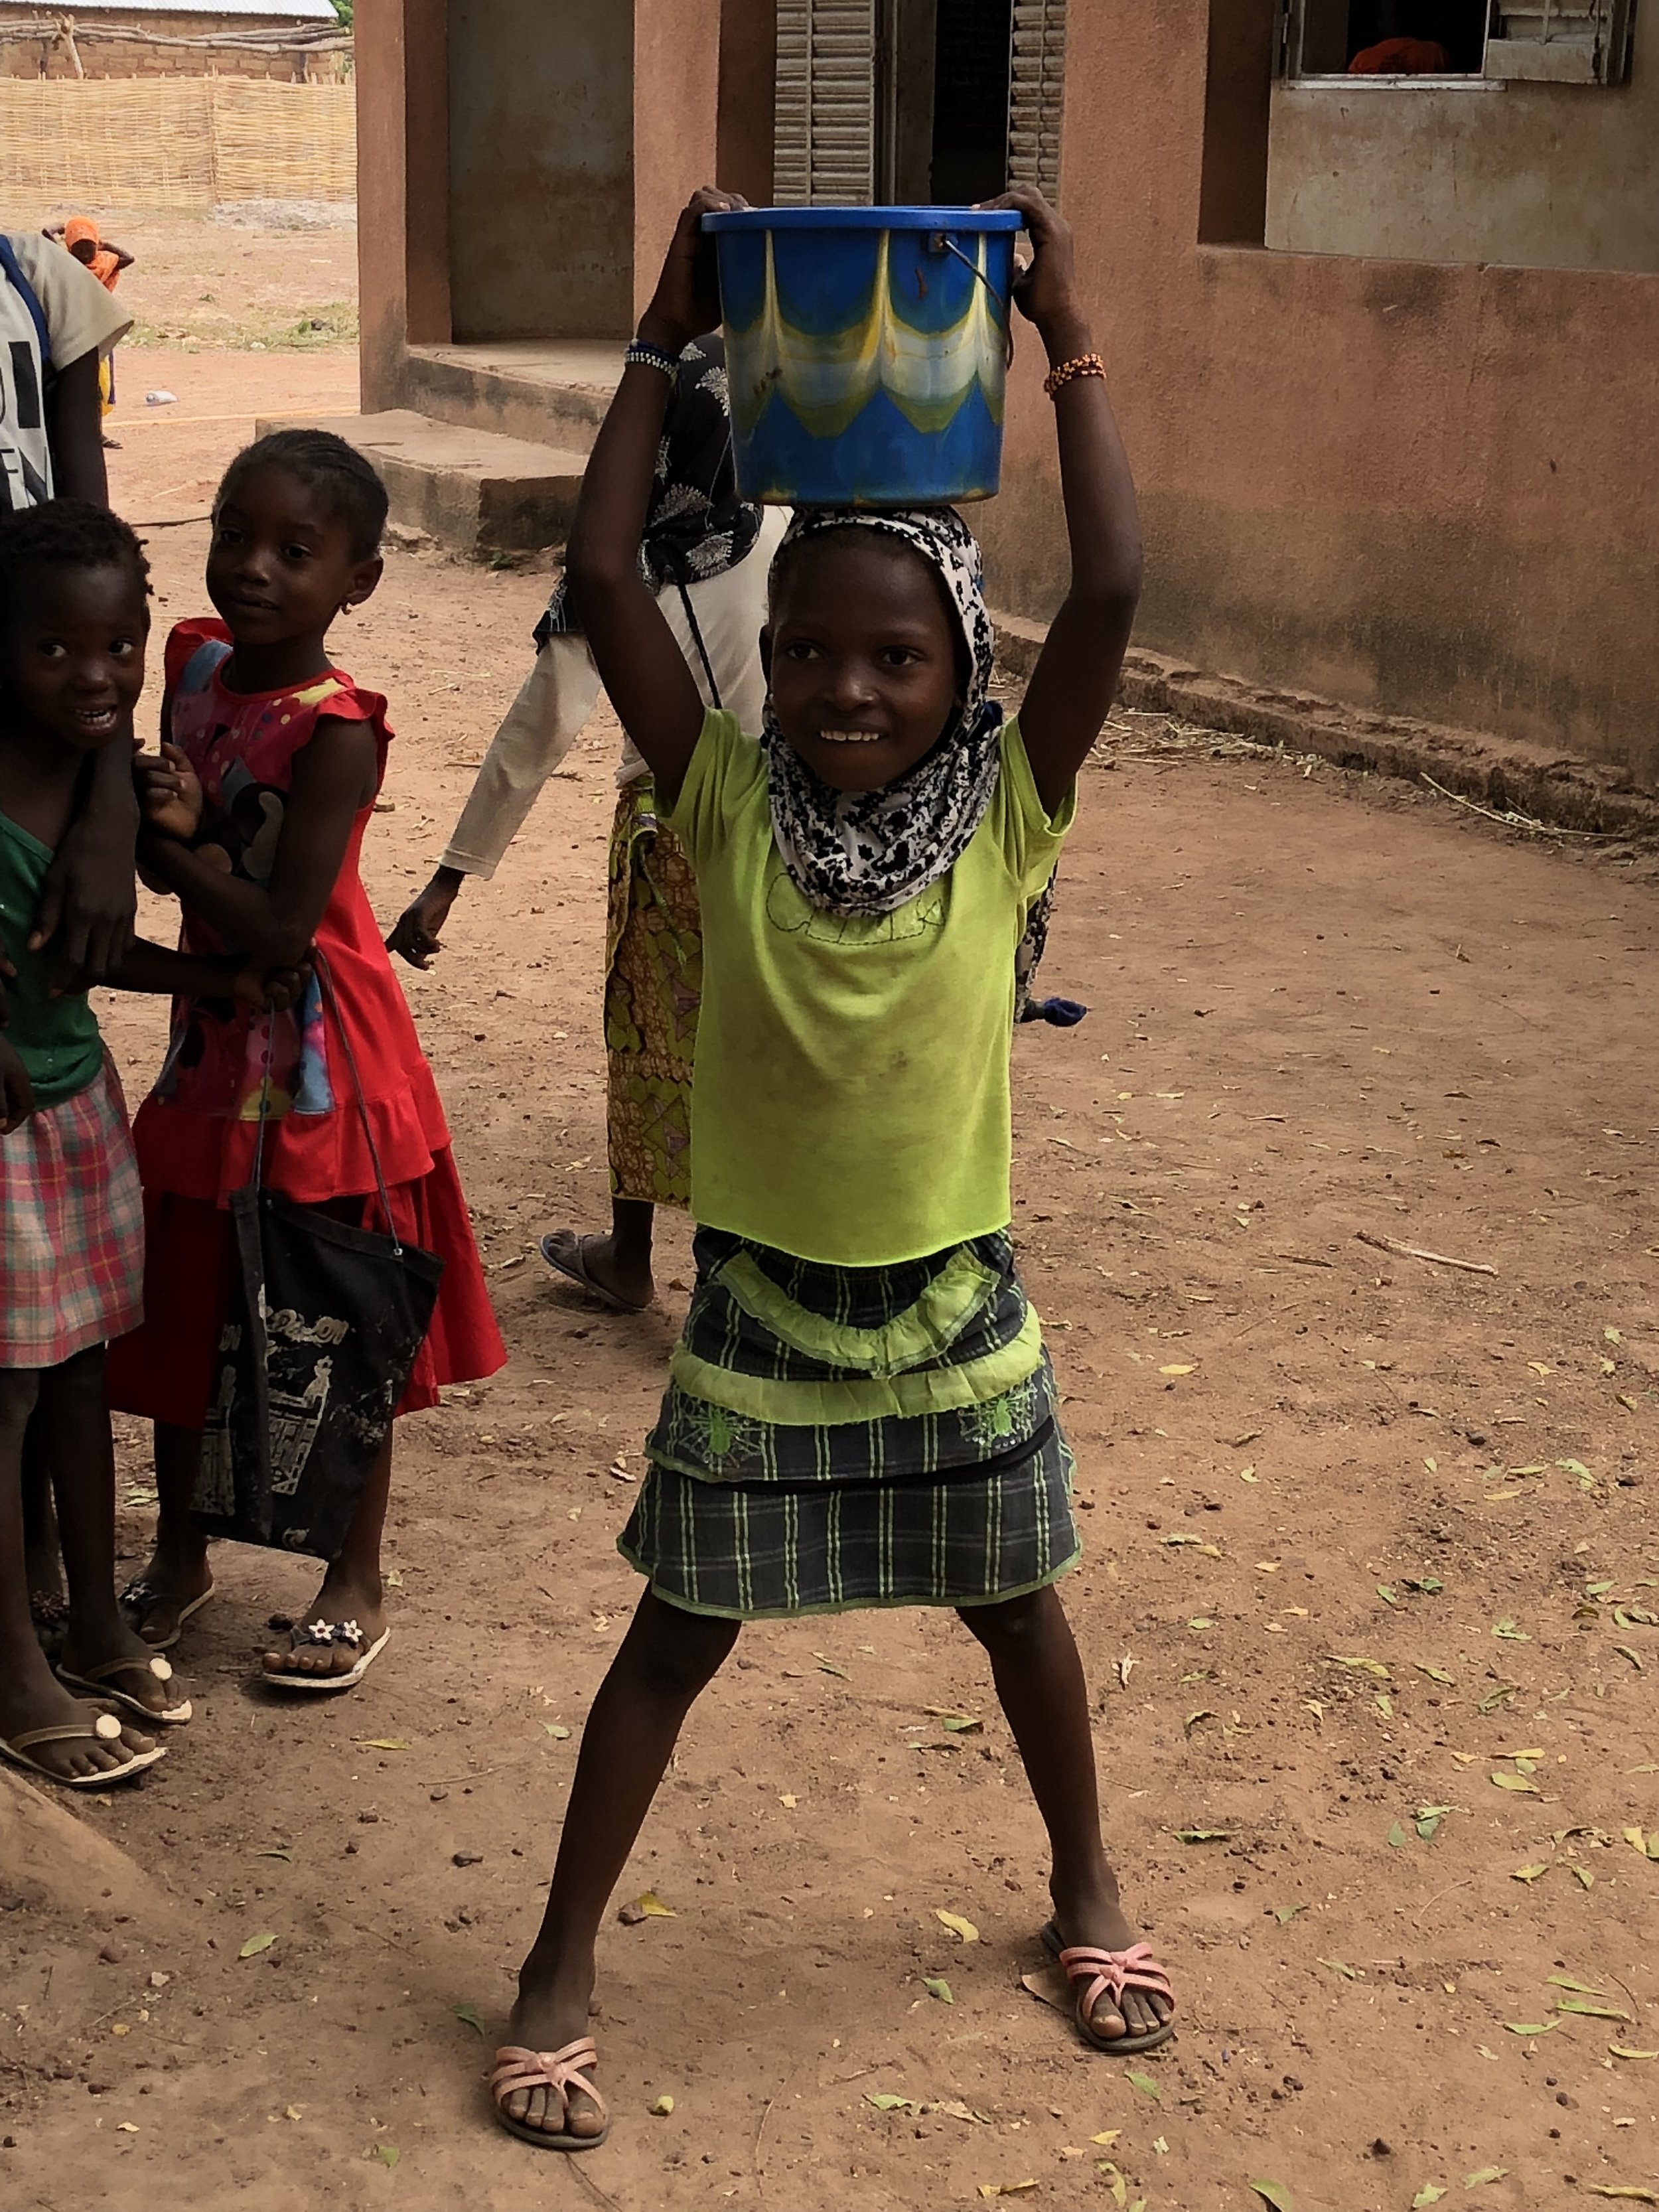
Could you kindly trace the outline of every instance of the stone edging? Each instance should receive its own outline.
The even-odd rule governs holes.
[[[1335,765],[1419,781],[1425,775],[1461,797],[1559,828],[1617,836],[1659,837],[1659,794],[1645,793],[1625,770],[1494,735],[1346,707],[1311,694],[1256,686],[1239,678],[1209,674],[1176,659],[1134,648],[1126,657],[1120,696],[1125,705],[1296,752],[1317,755]],[[999,668],[1015,679],[1030,675],[1046,634],[1042,626],[1014,616],[995,615]]]

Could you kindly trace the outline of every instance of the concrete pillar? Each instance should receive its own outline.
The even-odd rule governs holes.
[[[360,258],[361,382],[365,410],[401,404],[401,363],[406,344],[442,343],[450,338],[446,0],[359,0],[355,20]]]
[[[716,183],[721,0],[635,0],[633,117],[634,146],[634,307],[636,316],[649,297],[678,213],[700,185]]]
[[[1261,246],[1265,235],[1270,90],[1275,32],[1275,0],[1212,0],[1209,14],[1200,192],[1199,236],[1202,243]]]
[[[776,0],[724,0],[720,10],[717,131],[717,183],[757,206],[772,204],[773,184],[777,14]]]

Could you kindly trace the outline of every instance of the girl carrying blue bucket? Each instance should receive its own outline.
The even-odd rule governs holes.
[[[1041,1936],[1075,1986],[1077,2029],[1100,2051],[1144,2052],[1175,2033],[1170,1981],[1124,1914],[1102,1841],[1085,1678],[1054,1584],[1079,1557],[1055,1382],[1011,1248],[1009,1054],[1015,945],[1074,814],[1074,781],[1111,704],[1138,596],[1142,558],[1133,485],[1075,289],[1070,231],[1035,191],[998,203],[1021,214],[1036,249],[1013,295],[1048,349],[1073,577],[1016,718],[988,699],[992,646],[975,540],[951,508],[801,510],[774,561],[763,651],[771,686],[757,744],[702,700],[636,562],[665,408],[680,352],[719,313],[704,213],[740,204],[705,191],[685,210],[586,472],[568,557],[593,653],[617,711],[653,769],[664,815],[694,860],[703,910],[705,972],[693,1094],[696,1281],[622,1550],[648,1585],[587,1720],[547,1906],[490,2086],[501,2124],[538,2147],[580,2151],[609,2132],[588,2027],[598,1929],[690,1708],[750,1620],[911,1603],[952,1607],[983,1647],[1052,1845],[1052,1915]]]

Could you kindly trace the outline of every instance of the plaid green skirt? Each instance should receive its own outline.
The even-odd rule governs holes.
[[[856,1270],[807,1262],[708,1228],[696,1237],[697,1279],[659,1419],[645,1445],[649,1468],[618,1547],[664,1600],[695,1612],[745,1620],[916,1603],[963,1607],[1019,1596],[1057,1580],[1080,1555],[1070,1502],[1072,1461],[1058,1423],[1055,1382],[1005,1234],[984,1237],[913,1264]]]

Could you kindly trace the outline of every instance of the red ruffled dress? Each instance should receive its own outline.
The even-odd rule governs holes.
[[[505,1363],[437,1091],[359,876],[359,854],[373,804],[356,814],[343,865],[314,938],[331,977],[338,1022],[314,979],[291,1012],[271,1018],[232,1000],[175,999],[167,1063],[133,1124],[144,1195],[147,1248],[144,1326],[110,1347],[107,1383],[113,1408],[188,1429],[204,1425],[218,1337],[236,1274],[228,1194],[250,1180],[268,1054],[271,1085],[262,1175],[268,1187],[369,1228],[384,1228],[369,1142],[340,1030],[349,1038],[398,1232],[446,1261],[432,1324],[398,1412],[435,1405],[440,1384],[486,1377]],[[166,647],[172,740],[185,752],[204,787],[209,826],[231,872],[261,884],[270,880],[295,756],[322,717],[369,721],[376,735],[380,782],[389,737],[383,699],[333,669],[301,687],[255,696],[230,692],[220,679],[230,635],[216,620],[177,624]],[[207,955],[224,949],[216,933],[185,910],[181,946]]]

